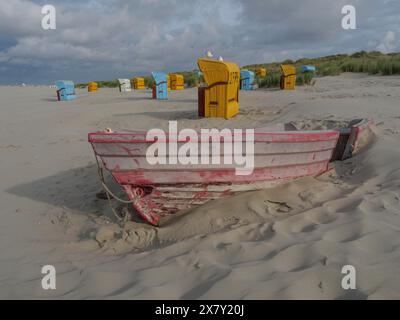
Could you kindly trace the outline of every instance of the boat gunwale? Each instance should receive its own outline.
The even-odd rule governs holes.
[[[330,151],[336,149],[331,147],[325,147],[327,148],[322,148],[317,150],[303,151],[292,152],[282,153],[274,152],[276,153],[258,153],[254,152],[249,154],[256,157],[269,156],[278,156],[283,154],[286,155],[297,155],[313,153],[318,152],[325,152]],[[127,153],[123,155],[113,154],[97,153],[99,152],[95,151],[96,155],[101,156],[99,157],[114,158],[144,158],[148,157],[145,154],[141,155],[135,155],[133,156]],[[232,156],[240,154],[238,153],[232,153]],[[166,158],[169,155],[165,155]],[[201,157],[200,153],[198,156]],[[157,158],[162,158],[161,156]],[[289,142],[284,142],[287,143]]]
[[[306,142],[329,141],[333,141],[338,139],[341,131],[335,130],[316,130],[314,131],[288,131],[266,132],[254,132],[254,142],[261,143],[267,143]],[[147,138],[147,132],[117,133],[96,132],[96,133],[88,133],[88,141],[91,143],[137,143],[170,142],[181,142],[183,143],[190,142],[190,139],[170,139],[160,140],[153,138]],[[142,139],[122,140],[108,139],[104,137],[131,137],[139,136],[144,138]],[[261,140],[257,140],[258,137],[264,137],[269,135],[277,140],[272,139],[269,141]],[[234,137],[235,133],[228,135],[219,135],[221,141],[225,136],[230,137]],[[237,134],[235,135],[244,137],[245,133]],[[171,136],[167,132],[165,136]],[[247,142],[244,138],[242,142]],[[212,136],[208,139],[212,140]],[[200,138],[197,142],[201,142]],[[102,138],[95,138],[100,137]]]

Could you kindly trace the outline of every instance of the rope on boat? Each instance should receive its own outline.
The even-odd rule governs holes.
[[[113,193],[107,185],[106,185],[104,176],[103,169],[98,160],[98,156],[96,154],[95,157],[98,169],[98,173],[102,187],[106,193],[109,205],[114,215],[120,223],[121,222],[127,222],[128,218],[128,214],[127,214],[122,218],[116,211],[112,205],[111,198],[111,197],[118,201],[119,202],[125,204],[132,204],[137,201],[138,197],[139,199],[139,194],[135,194],[135,198],[132,200],[125,200],[120,198]]]

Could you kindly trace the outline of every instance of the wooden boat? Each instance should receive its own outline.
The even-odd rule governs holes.
[[[349,157],[359,149],[360,142],[368,136],[371,122],[363,120],[358,120],[351,123],[350,127],[342,130],[307,131],[297,131],[289,125],[283,125],[273,128],[263,128],[255,130],[254,137],[254,171],[249,175],[237,175],[233,165],[191,165],[171,164],[152,166],[146,160],[146,151],[157,139],[146,136],[146,132],[107,133],[101,132],[89,134],[89,141],[92,145],[96,156],[100,158],[104,168],[110,172],[116,181],[123,189],[131,201],[135,210],[141,217],[152,225],[159,226],[163,220],[178,212],[213,200],[231,196],[241,192],[257,190],[270,187],[280,183],[306,176],[316,176],[327,171],[332,160],[342,160]],[[184,139],[176,139],[177,146],[188,142]],[[241,135],[243,143],[246,139],[246,135]]]

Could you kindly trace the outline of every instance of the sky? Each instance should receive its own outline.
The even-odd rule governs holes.
[[[340,53],[351,53],[363,50],[389,52],[400,51],[400,0],[180,0],[0,0],[0,84],[30,83],[35,84],[49,84],[60,78],[81,82],[127,78],[137,75],[147,75],[153,70],[171,72],[197,69],[196,60],[210,50],[215,56],[244,65],[322,56]],[[56,30],[46,30],[42,29],[42,7],[48,3],[56,8]],[[342,8],[347,4],[356,8],[356,30],[346,30],[342,28]]]

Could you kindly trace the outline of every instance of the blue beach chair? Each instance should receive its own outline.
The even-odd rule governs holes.
[[[153,87],[153,99],[162,100],[167,100],[168,98],[168,85],[167,74],[166,74],[162,72],[151,72],[152,76],[155,82],[155,84]]]
[[[255,73],[253,71],[245,70],[241,70],[240,74],[240,78],[241,90],[253,90],[254,88],[255,77]]]
[[[57,90],[57,97],[58,101],[69,101],[74,100],[76,99],[74,82],[70,81],[56,81],[55,86],[56,84]]]
[[[311,65],[302,65],[301,68],[301,72],[303,73],[312,72],[316,72],[316,67]]]

